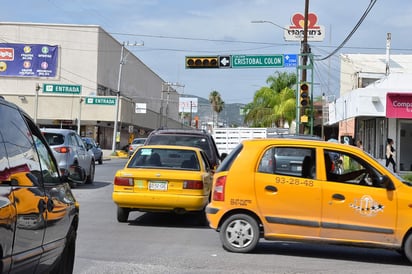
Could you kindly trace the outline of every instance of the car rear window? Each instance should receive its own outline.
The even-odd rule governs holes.
[[[54,133],[49,133],[45,132],[43,134],[47,142],[50,146],[56,145],[60,145],[64,144],[64,136],[60,134]]]
[[[181,170],[181,169],[192,170],[200,170],[199,161],[196,152],[191,150],[169,149],[146,148],[142,148],[136,153],[130,161],[127,167],[130,168],[163,168]]]
[[[202,148],[210,159],[213,159],[210,146],[209,146],[208,141],[204,136],[188,135],[181,135],[175,134],[171,135],[165,134],[161,134],[157,135],[153,135],[147,142],[146,145],[167,145],[188,146]]]

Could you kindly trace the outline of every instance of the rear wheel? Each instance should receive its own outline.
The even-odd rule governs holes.
[[[122,223],[127,222],[130,210],[130,209],[119,207],[117,209],[117,218],[118,222]]]
[[[224,248],[229,251],[233,252],[242,253],[246,253],[251,251],[257,246],[260,236],[259,226],[257,222],[254,218],[249,215],[245,214],[235,214],[226,219],[223,223],[220,232],[220,238]]]
[[[95,164],[94,159],[91,163],[89,172],[90,171],[89,175],[88,175],[86,180],[86,184],[92,184],[94,180],[95,170]]]

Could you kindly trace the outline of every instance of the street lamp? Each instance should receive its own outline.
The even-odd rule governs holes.
[[[250,22],[253,23],[268,23],[273,25],[284,30],[288,31],[288,29],[281,26],[271,21],[263,20],[254,20]]]
[[[144,46],[144,42],[142,40],[142,43],[137,43],[131,44],[123,42],[121,49],[120,61],[119,68],[118,81],[117,85],[116,98],[116,106],[115,104],[116,111],[114,119],[113,136],[112,148],[112,152],[114,155],[116,148],[116,143],[118,128],[118,121],[120,101],[120,89],[121,81],[122,69],[123,65],[125,62],[124,50],[125,46]]]

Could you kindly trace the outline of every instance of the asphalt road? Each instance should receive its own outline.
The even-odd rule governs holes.
[[[126,160],[114,158],[96,166],[95,184],[76,187],[73,191],[80,204],[80,222],[77,241],[74,273],[117,273],[280,273],[412,273],[412,266],[396,252],[388,250],[356,248],[327,245],[275,242],[262,241],[254,253],[248,254],[236,254],[225,251],[221,246],[218,233],[205,226],[200,225],[196,216],[189,215],[177,216],[173,214],[132,212],[128,223],[118,223],[116,219],[116,205],[111,201],[112,180],[117,169],[122,168]]]

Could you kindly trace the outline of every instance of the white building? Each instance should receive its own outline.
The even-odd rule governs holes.
[[[392,55],[387,63],[387,56],[383,55],[341,55],[341,96],[329,105],[329,124],[339,123],[339,136],[350,136],[357,140],[362,140],[365,150],[378,159],[384,160],[387,137],[394,139],[396,148],[398,152],[396,161],[398,166],[398,170],[412,170],[412,155],[406,152],[412,149],[412,88],[410,84],[412,77],[412,55]]]
[[[112,148],[114,122],[116,118],[116,98],[120,90],[118,125],[120,133],[118,148],[126,145],[130,138],[146,135],[148,131],[161,126],[180,127],[178,108],[179,95],[173,86],[162,79],[131,52],[131,47],[116,40],[108,33],[97,25],[74,25],[19,23],[0,23],[0,31],[2,39],[0,46],[0,95],[22,107],[42,127],[63,127],[77,129],[81,135],[93,137],[105,148]],[[30,74],[31,65],[46,54],[36,56],[30,53],[30,49],[34,49],[40,45],[50,45],[50,48],[57,48],[55,67],[48,67],[55,70],[55,75]],[[16,55],[11,58],[10,52],[14,50]],[[23,49],[23,53],[18,56],[18,49]]]

